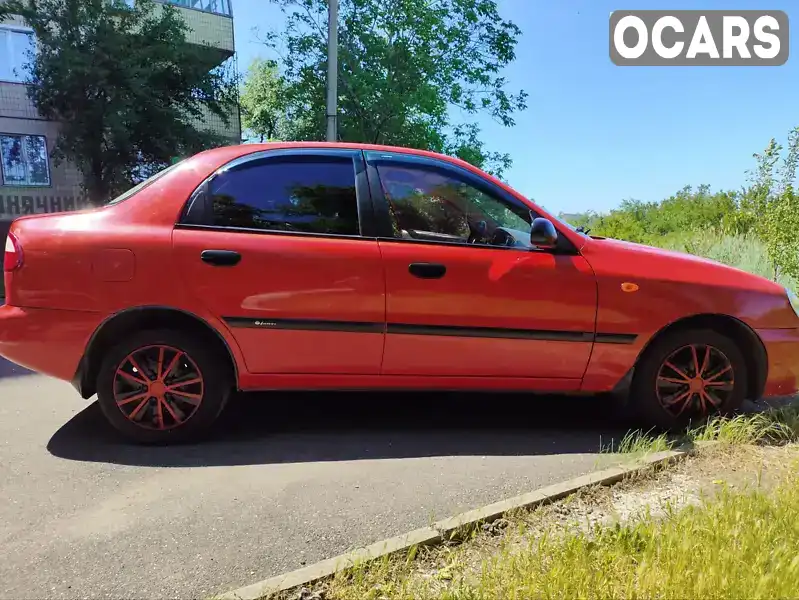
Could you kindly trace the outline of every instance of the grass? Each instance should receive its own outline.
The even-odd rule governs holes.
[[[730,418],[724,417],[713,417],[703,424],[689,429],[680,435],[669,436],[665,434],[656,435],[638,430],[629,431],[616,446],[612,443],[601,448],[602,453],[621,453],[640,456],[667,450],[683,445],[688,445],[699,442],[715,442],[728,445],[763,444],[779,444],[799,442],[799,407],[786,407],[781,409],[752,414],[738,415]]]
[[[501,537],[482,536],[463,545],[431,549],[419,548],[407,556],[387,558],[343,572],[325,584],[324,600],[453,600],[549,598],[754,598],[797,597],[799,582],[799,487],[794,450],[788,465],[781,465],[781,475],[773,485],[762,484],[759,476],[751,486],[737,487],[737,483],[720,483],[717,493],[703,496],[697,505],[668,506],[658,516],[646,511],[622,523],[584,526],[549,520],[544,528],[535,527],[536,520],[511,520]],[[709,462],[713,477],[720,475]],[[750,470],[757,461],[747,461]],[[735,450],[731,456],[747,450]]]
[[[741,445],[745,444],[786,443],[799,441],[799,413],[795,407],[788,407],[777,410],[747,415],[740,415],[732,418],[714,417],[701,426],[689,431],[688,435],[691,441],[700,442],[712,441],[727,444]]]
[[[651,517],[623,526],[597,528],[587,534],[578,533],[565,536],[545,535],[521,551],[506,549],[488,560],[474,580],[463,579],[431,596],[440,599],[563,597],[599,598],[636,597],[685,598],[730,598],[793,597],[799,586],[799,483],[794,479],[772,495],[761,493],[738,494],[726,490],[713,502],[698,508],[687,508],[659,521]]]
[[[714,418],[675,437],[630,431],[611,451],[638,454],[666,450],[686,442],[718,442],[714,447],[690,460],[674,481],[685,484],[688,475],[712,484],[713,493],[701,493],[699,506],[681,503],[677,492],[664,511],[654,510],[658,489],[671,489],[658,483],[669,478],[668,471],[647,471],[621,485],[622,494],[641,494],[644,512],[611,525],[600,520],[589,526],[580,515],[598,515],[616,495],[607,488],[590,488],[553,504],[506,516],[501,530],[475,528],[470,535],[438,546],[413,548],[406,554],[389,556],[342,571],[321,584],[324,600],[454,600],[550,598],[757,598],[796,597],[799,589],[799,455],[799,407],[787,408],[726,418]],[[281,598],[298,598],[296,590]]]
[[[601,452],[606,453],[616,453],[629,454],[640,456],[672,449],[676,444],[676,440],[669,438],[667,434],[652,435],[648,432],[643,432],[639,430],[634,430],[626,433],[617,445],[612,442],[608,445],[601,448]]]

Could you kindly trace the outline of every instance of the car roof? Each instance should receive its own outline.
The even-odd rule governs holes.
[[[227,160],[235,156],[245,156],[252,153],[271,150],[295,148],[342,149],[400,153],[433,158],[466,168],[473,172],[484,174],[480,169],[456,157],[430,151],[398,146],[346,142],[280,141],[281,142],[252,143],[233,145],[206,150],[198,154],[208,157],[212,157],[217,154],[224,155]]]

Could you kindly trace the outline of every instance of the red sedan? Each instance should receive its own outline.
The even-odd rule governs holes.
[[[167,169],[97,210],[21,217],[12,224],[5,248],[6,305],[0,307],[0,353],[17,364],[71,382],[85,399],[97,394],[102,411],[115,428],[137,442],[162,442],[196,437],[215,421],[233,390],[330,389],[466,390],[628,394],[628,406],[651,425],[668,428],[738,409],[746,398],[795,393],[799,374],[799,299],[774,282],[702,258],[584,234],[562,223],[500,181],[457,159],[415,150],[354,144],[289,143],[227,147],[204,152]]]

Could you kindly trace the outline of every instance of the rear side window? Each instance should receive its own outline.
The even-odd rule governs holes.
[[[221,227],[233,227],[279,231],[323,234],[358,235],[359,231],[354,162],[348,157],[315,157],[285,157],[247,163],[221,173],[210,182],[209,190],[213,214],[213,225]]]

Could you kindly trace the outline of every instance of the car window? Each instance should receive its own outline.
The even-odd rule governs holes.
[[[108,206],[118,204],[135,195],[142,190],[173,171],[182,165],[185,161],[185,159],[175,163],[157,172],[113,199],[107,203]]]
[[[529,212],[525,207],[512,205],[441,171],[408,165],[381,164],[377,167],[383,191],[388,203],[395,237],[409,239],[486,243],[490,240],[498,227],[529,232],[530,221]]]
[[[213,209],[213,225],[225,227],[238,227],[279,231],[325,234],[358,235],[359,229],[354,164],[350,157],[285,157],[262,162],[255,161],[221,173],[211,181],[209,191]]]

